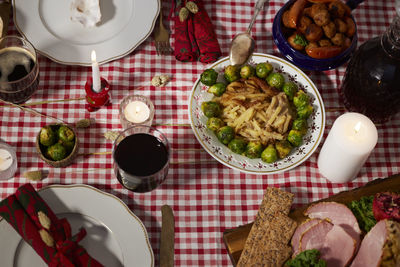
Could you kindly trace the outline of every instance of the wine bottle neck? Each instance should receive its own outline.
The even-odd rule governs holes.
[[[397,15],[387,30],[382,36],[381,41],[382,46],[386,53],[393,58],[398,59],[400,60],[400,16],[398,15]]]

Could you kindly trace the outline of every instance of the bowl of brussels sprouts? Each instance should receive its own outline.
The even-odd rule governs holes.
[[[63,167],[67,166],[71,164],[78,154],[79,144],[75,131],[72,127],[62,124],[53,124],[42,127],[37,136],[36,141],[36,148],[40,158],[48,164],[54,167]]]
[[[322,138],[325,126],[325,113],[323,101],[316,87],[309,77],[294,65],[281,58],[266,54],[254,53],[248,63],[242,66],[235,66],[231,65],[228,57],[222,59],[207,68],[202,73],[194,85],[190,97],[189,110],[191,126],[196,137],[205,150],[218,161],[227,166],[243,172],[255,174],[270,174],[282,172],[296,167],[308,159],[317,148]]]

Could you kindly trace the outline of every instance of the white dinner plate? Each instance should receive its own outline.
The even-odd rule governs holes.
[[[192,128],[196,137],[205,150],[218,161],[227,166],[243,172],[255,174],[270,174],[277,173],[292,169],[307,160],[317,148],[323,136],[325,125],[325,113],[323,101],[315,85],[308,76],[297,67],[283,59],[278,57],[266,54],[255,53],[249,62],[252,66],[262,62],[268,62],[272,64],[275,72],[281,72],[284,76],[286,81],[293,81],[309,95],[311,103],[314,109],[313,113],[308,119],[308,129],[307,134],[303,137],[303,141],[302,145],[292,150],[288,156],[282,159],[270,164],[264,162],[260,159],[251,159],[233,152],[219,141],[214,133],[206,127],[207,118],[201,110],[201,103],[205,101],[209,101],[213,98],[212,94],[207,92],[208,87],[203,85],[200,81],[200,77],[194,84],[190,98],[189,108],[190,120]],[[219,74],[219,80],[223,77],[224,68],[230,64],[229,58],[227,57],[220,60],[208,67],[216,70]]]
[[[13,0],[14,22],[19,32],[33,44],[39,53],[61,64],[74,65],[91,65],[91,51],[95,49],[98,63],[105,63],[122,57],[130,53],[144,41],[151,33],[160,10],[160,0],[100,0],[101,20],[94,28],[85,28],[81,23],[70,20],[70,8],[71,0]]]
[[[146,230],[143,224],[119,198],[87,185],[52,185],[38,191],[40,195],[46,202],[59,218],[67,218],[71,225],[73,234],[77,233],[79,228],[83,226],[87,230],[87,235],[80,243],[88,252],[93,257],[105,266],[117,267],[128,266],[154,266],[154,257]],[[36,253],[5,220],[0,220],[0,266],[5,267],[32,267],[48,266]]]

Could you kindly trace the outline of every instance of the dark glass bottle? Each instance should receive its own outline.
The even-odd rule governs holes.
[[[398,14],[392,23],[384,34],[367,41],[359,47],[352,57],[347,67],[340,91],[345,107],[350,111],[362,113],[375,122],[382,123],[388,120],[400,111],[400,18]]]

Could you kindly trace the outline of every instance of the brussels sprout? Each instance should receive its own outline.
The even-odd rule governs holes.
[[[242,78],[246,79],[255,75],[255,68],[249,65],[246,65],[242,67],[241,66],[240,73],[241,78]]]
[[[238,154],[242,154],[246,149],[247,143],[244,139],[236,137],[237,138],[235,138],[229,142],[228,146],[231,151]]]
[[[280,141],[275,144],[275,147],[277,151],[279,158],[283,159],[284,158],[289,154],[292,149],[292,147],[290,143],[286,140],[282,140],[284,141]]]
[[[216,102],[210,101],[206,102],[204,102],[201,104],[201,108],[205,116],[209,118],[213,117],[217,117],[220,115],[221,111],[220,105]]]
[[[272,73],[267,76],[266,80],[269,85],[278,89],[281,89],[283,86],[285,82],[285,80],[282,74],[278,73]]]
[[[298,118],[294,120],[292,124],[292,129],[300,131],[302,135],[306,134],[307,130],[307,121],[304,119]]]
[[[224,123],[220,118],[214,117],[212,117],[208,119],[207,124],[207,128],[213,131],[213,132],[217,132],[223,125],[224,127]]]
[[[262,78],[260,79],[265,79],[268,75],[273,69],[272,65],[270,63],[264,62],[265,63],[260,63],[256,65],[256,73],[257,77]]]
[[[230,83],[235,81],[239,79],[240,79],[240,70],[238,66],[234,65],[230,65],[226,67],[224,72],[224,76],[227,82],[228,81]]]
[[[296,94],[293,99],[293,103],[297,109],[301,107],[309,104],[309,98],[307,94],[302,90],[299,90]]]
[[[224,126],[220,128],[217,133],[217,137],[219,140],[221,142],[226,145],[228,145],[231,140],[235,137],[235,134],[233,128],[229,126]]]
[[[73,149],[75,145],[75,141],[63,141],[59,140],[59,143],[64,146],[67,152],[68,155]]]
[[[293,82],[285,82],[282,89],[283,89],[283,92],[287,95],[289,100],[293,100],[294,96],[296,93],[298,89],[297,85]]]
[[[271,163],[275,162],[278,158],[277,150],[275,148],[271,143],[267,148],[265,148],[261,154],[261,160],[267,163]]]
[[[65,147],[59,143],[56,143],[48,148],[47,151],[47,155],[51,160],[58,161],[63,159],[67,156],[67,152]]]
[[[256,158],[260,158],[263,150],[263,146],[260,142],[256,142],[250,141],[247,145],[245,153],[246,156],[253,159]]]
[[[302,136],[303,136],[301,132],[297,130],[293,130],[292,128],[289,133],[287,139],[293,146],[300,146],[302,142]]]
[[[215,83],[215,84],[208,88],[208,92],[214,94],[216,96],[220,96],[224,93],[226,89],[226,85],[223,83]]]
[[[312,106],[308,104],[309,105],[301,106],[301,107],[297,109],[297,113],[298,117],[302,119],[306,119],[311,115],[313,111],[313,107]]]
[[[42,127],[42,128],[39,135],[39,141],[42,145],[46,146],[50,146],[57,142],[57,138],[56,133],[55,133],[51,127],[52,126],[44,126],[46,127]]]
[[[214,85],[216,82],[218,77],[218,73],[213,69],[207,69],[201,74],[200,79],[200,81],[205,85],[210,86]]]
[[[75,138],[74,132],[68,127],[64,125],[62,125],[58,130],[58,136],[59,140],[67,142],[73,141]]]

